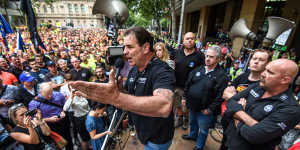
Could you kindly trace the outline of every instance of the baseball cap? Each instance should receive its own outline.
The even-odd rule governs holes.
[[[32,76],[28,73],[22,73],[19,78],[21,82],[30,82],[34,80],[34,77]]]
[[[239,60],[235,60],[234,63],[240,63],[240,61]]]
[[[51,54],[55,54],[55,53],[52,49],[49,53],[49,56]]]
[[[47,66],[51,66],[56,64],[52,61],[48,61],[47,64]]]

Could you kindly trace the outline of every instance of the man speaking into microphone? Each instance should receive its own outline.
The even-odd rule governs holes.
[[[125,57],[127,58],[130,65],[133,66],[128,75],[128,79],[124,87],[127,92],[123,92],[118,87],[117,82],[115,79],[114,70],[110,72],[109,83],[94,83],[79,81],[74,82],[69,84],[76,90],[78,90],[77,93],[90,99],[103,103],[113,105],[121,109],[129,111],[129,115],[132,117],[137,133],[139,139],[144,146],[144,150],[166,150],[170,147],[174,133],[173,116],[172,112],[173,92],[175,81],[174,71],[165,63],[154,57],[155,53],[153,49],[153,38],[148,31],[141,27],[132,27],[125,32],[124,45],[125,46],[124,53]]]

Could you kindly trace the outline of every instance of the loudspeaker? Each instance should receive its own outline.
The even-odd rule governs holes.
[[[255,40],[257,39],[255,34],[251,31],[250,31],[246,25],[246,22],[244,18],[240,18],[239,20],[235,22],[231,29],[229,35],[230,33],[230,38],[233,39],[237,37],[245,38],[246,39],[251,40]]]
[[[268,17],[268,22],[269,26],[267,34],[263,41],[264,44],[262,45],[268,45],[272,44],[277,37],[285,31],[291,28],[295,27],[295,23],[289,20],[283,18],[277,17],[271,16],[273,17]]]
[[[123,1],[119,0],[96,0],[95,4],[94,5],[92,10],[92,14],[103,14],[109,18],[112,19],[116,19],[117,22],[121,24],[123,24],[127,19],[129,15],[129,12],[127,7]]]

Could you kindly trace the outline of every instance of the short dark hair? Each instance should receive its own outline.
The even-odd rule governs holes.
[[[124,32],[124,36],[132,35],[136,35],[135,36],[138,42],[139,46],[141,46],[146,43],[148,42],[150,45],[150,51],[153,52],[154,52],[153,45],[153,38],[151,34],[145,29],[142,27],[132,27],[128,29],[127,29],[125,33]]]
[[[66,73],[65,75],[64,73],[64,78],[68,81],[73,81],[73,77],[71,73]]]
[[[35,62],[35,59],[33,58],[31,58],[27,61],[30,63],[31,62]]]
[[[92,110],[101,109],[107,106],[106,105],[106,104],[101,103],[97,102],[95,102],[92,106]]]

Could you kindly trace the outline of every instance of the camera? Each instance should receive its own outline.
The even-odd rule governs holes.
[[[123,54],[124,46],[111,46],[108,48],[107,57],[106,59],[108,64],[110,65],[114,65],[117,59],[118,58],[123,56]]]
[[[29,116],[33,117],[37,112],[37,109],[32,109],[34,110],[27,111],[25,114],[25,116]]]

